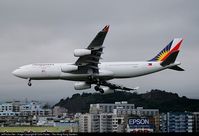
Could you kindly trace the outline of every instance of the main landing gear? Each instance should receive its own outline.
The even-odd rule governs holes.
[[[28,81],[28,86],[31,86],[32,85],[31,80],[30,78]]]
[[[98,91],[103,94],[104,92],[104,91],[101,87],[97,85],[97,87],[96,85],[94,89],[97,91]]]
[[[89,76],[88,78],[91,82],[96,84],[96,86],[94,88],[95,90],[100,92],[102,95],[104,92],[103,88],[100,87],[101,83],[100,79],[96,78],[92,77],[94,76]]]

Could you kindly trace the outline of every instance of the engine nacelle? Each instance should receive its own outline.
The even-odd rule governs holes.
[[[104,94],[107,94],[114,93],[114,90],[109,88],[110,87],[102,87],[103,91],[104,89]]]
[[[91,84],[89,84],[85,82],[76,82],[74,86],[75,90],[79,90],[90,89],[91,88]]]
[[[79,57],[87,55],[90,55],[91,54],[91,50],[85,49],[75,49],[74,51],[74,55],[75,57]]]
[[[65,64],[67,65],[62,65],[61,67],[61,71],[66,73],[78,70],[78,66],[70,64]]]

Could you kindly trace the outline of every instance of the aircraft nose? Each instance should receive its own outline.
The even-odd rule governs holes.
[[[20,74],[20,70],[18,69],[15,70],[11,73],[16,76],[19,76]]]
[[[24,71],[21,69],[17,69],[13,71],[12,74],[17,77],[24,78],[25,78]]]

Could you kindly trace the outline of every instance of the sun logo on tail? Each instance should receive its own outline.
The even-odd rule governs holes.
[[[165,51],[161,53],[158,57],[158,61],[162,61],[169,52],[170,51]]]
[[[149,61],[162,61],[165,57],[166,56],[167,56],[171,48],[173,41],[171,41],[161,52],[152,59]]]

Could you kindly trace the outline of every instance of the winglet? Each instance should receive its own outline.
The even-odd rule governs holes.
[[[104,32],[108,32],[109,28],[109,25],[106,25],[103,29],[102,31]]]

